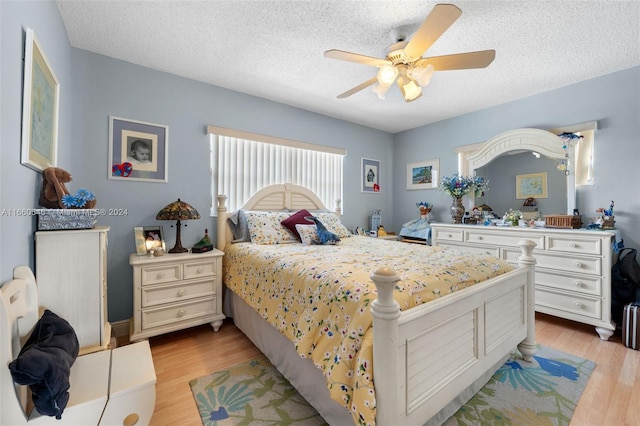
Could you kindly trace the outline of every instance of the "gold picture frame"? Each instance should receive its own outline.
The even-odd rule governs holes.
[[[23,88],[22,132],[21,151],[21,164],[37,171],[42,171],[46,168],[56,166],[57,161],[59,99],[60,84],[41,47],[32,29],[27,27],[26,32],[24,77]]]
[[[544,198],[548,198],[547,177],[547,172],[541,172],[539,173],[533,173],[518,175],[516,175],[516,199],[526,199],[532,197],[537,199]]]

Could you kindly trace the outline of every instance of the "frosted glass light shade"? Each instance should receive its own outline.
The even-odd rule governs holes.
[[[379,71],[377,75],[378,82],[382,85],[389,86],[394,82],[398,75],[398,70],[394,66],[388,65],[384,65],[386,66],[380,67]]]
[[[376,93],[379,99],[384,100],[386,94],[390,87],[391,86],[387,85],[378,84],[371,90],[375,93]]]
[[[419,85],[423,87],[429,84],[432,77],[435,71],[434,68],[430,63],[425,67],[418,67],[414,68],[411,72],[411,77],[416,80]]]

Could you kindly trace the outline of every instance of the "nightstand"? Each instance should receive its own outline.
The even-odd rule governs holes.
[[[218,331],[225,317],[222,312],[222,262],[223,252],[215,249],[209,252],[197,254],[189,253],[174,254],[170,253],[157,257],[149,255],[138,256],[134,253],[130,255],[129,262],[133,269],[133,293],[134,309],[130,340],[134,341],[206,323],[210,323],[214,331]]]

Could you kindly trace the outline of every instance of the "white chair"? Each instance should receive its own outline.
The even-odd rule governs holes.
[[[70,377],[69,400],[60,420],[39,414],[35,409],[29,410],[28,387],[14,384],[8,365],[17,355],[37,321],[39,314],[36,281],[29,267],[21,266],[14,269],[14,279],[0,287],[0,379],[0,425],[104,425],[108,426],[123,425],[128,426],[149,424],[155,406],[155,388],[156,378],[148,342],[144,341],[110,350],[91,353],[78,357],[72,367]]]

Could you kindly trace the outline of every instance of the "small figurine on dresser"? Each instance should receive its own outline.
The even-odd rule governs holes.
[[[211,240],[208,234],[208,229],[205,229],[205,234],[192,248],[192,253],[201,253],[210,251],[214,248],[213,247]]]
[[[419,209],[420,217],[403,224],[400,234],[401,237],[406,237],[423,240],[429,243],[430,239],[430,233],[431,229],[430,224],[430,213],[433,207],[431,203],[421,201],[415,204]]]

